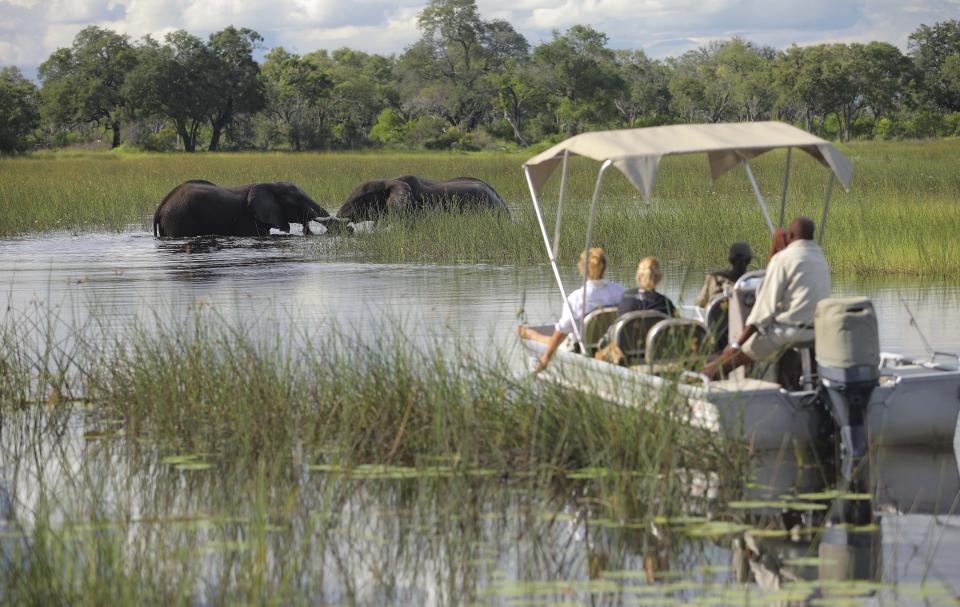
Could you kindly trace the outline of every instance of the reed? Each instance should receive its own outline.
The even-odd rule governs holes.
[[[405,603],[410,597],[389,595],[391,584],[437,586],[455,605],[495,581],[495,572],[478,569],[478,541],[490,541],[489,517],[543,536],[562,535],[568,510],[582,510],[617,527],[629,526],[633,550],[654,519],[706,508],[709,497],[690,488],[690,475],[738,474],[722,443],[690,430],[671,414],[677,403],[669,394],[654,406],[664,415],[645,415],[515,375],[507,358],[477,359],[468,343],[437,338],[427,347],[413,347],[400,330],[366,341],[336,329],[320,341],[301,335],[256,339],[204,307],[186,319],[145,318],[123,334],[96,322],[80,326],[39,307],[27,312],[8,312],[0,326],[0,359],[4,380],[0,394],[0,450],[7,481],[11,478],[16,505],[0,517],[0,601],[12,603],[101,605],[228,602],[333,603]],[[352,587],[357,571],[380,571],[372,586],[388,595],[364,598],[363,588]],[[522,579],[546,575],[532,560]],[[586,577],[590,559],[567,573]],[[577,503],[588,487],[592,497],[588,506]],[[524,548],[536,560],[537,543]]]

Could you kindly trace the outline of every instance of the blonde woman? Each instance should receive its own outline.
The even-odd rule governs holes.
[[[637,288],[626,290],[623,294],[618,304],[618,316],[641,310],[653,310],[661,312],[669,316],[678,316],[676,308],[671,300],[655,290],[663,277],[660,265],[656,257],[648,256],[640,261],[636,274]]]
[[[585,272],[588,279],[586,285],[586,306],[584,307],[584,287],[580,287],[568,295],[566,302],[562,309],[560,319],[555,325],[553,335],[549,337],[521,326],[519,332],[522,337],[535,340],[548,345],[533,373],[538,373],[546,368],[555,351],[574,330],[574,326],[581,321],[586,314],[600,307],[618,305],[624,292],[624,287],[616,283],[603,280],[608,264],[602,248],[590,248],[588,260],[582,252],[577,268],[582,276]]]

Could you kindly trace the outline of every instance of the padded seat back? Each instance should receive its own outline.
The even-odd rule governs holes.
[[[728,292],[714,297],[708,304],[705,311],[705,322],[706,328],[716,350],[719,351],[727,346],[729,339],[728,324],[731,295]]]
[[[600,340],[614,323],[617,317],[617,309],[616,305],[598,308],[587,314],[584,319],[583,332],[583,340],[588,350],[585,354],[592,357],[598,349]]]
[[[640,310],[625,314],[617,318],[613,331],[613,341],[623,354],[628,365],[642,361],[647,336],[650,329],[662,320],[669,318],[666,314],[655,310]]]
[[[667,319],[659,322],[651,329],[646,338],[645,359],[646,363],[651,364],[668,362],[677,363],[686,368],[696,367],[705,363],[709,346],[708,334],[704,325],[697,321],[689,319]]]

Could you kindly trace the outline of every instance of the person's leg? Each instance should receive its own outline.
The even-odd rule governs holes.
[[[518,329],[518,333],[521,338],[528,339],[549,345],[551,342],[553,337],[552,332],[550,335],[544,334],[525,326],[520,326]]]

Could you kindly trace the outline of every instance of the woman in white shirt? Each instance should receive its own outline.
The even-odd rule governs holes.
[[[569,294],[561,312],[560,319],[555,325],[553,335],[549,337],[521,326],[519,332],[522,337],[544,343],[548,346],[533,373],[537,373],[545,369],[556,350],[574,330],[574,325],[581,322],[585,314],[601,307],[618,305],[625,290],[623,286],[603,279],[607,266],[607,262],[602,248],[597,247],[589,249],[589,258],[586,263],[582,252],[578,265],[579,274],[583,275],[586,267],[588,281],[586,285],[586,304],[584,308],[584,287],[579,288]]]

